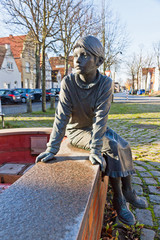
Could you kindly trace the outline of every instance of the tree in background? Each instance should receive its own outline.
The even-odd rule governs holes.
[[[45,55],[46,49],[50,43],[54,41],[53,36],[55,36],[59,30],[57,24],[57,17],[60,13],[60,6],[63,0],[1,0],[1,5],[3,6],[10,18],[6,21],[10,24],[14,24],[21,27],[26,32],[30,32],[34,43],[36,44],[36,59],[37,75],[36,79],[37,81],[36,86],[39,87],[40,85],[40,77],[39,79],[40,71],[40,51],[42,54],[42,111],[46,112],[46,100],[45,77]]]
[[[81,36],[90,34],[95,35],[97,32],[97,25],[100,21],[98,17],[96,17],[96,13],[95,13],[91,3],[88,3],[88,1],[82,0],[63,0],[62,4],[60,6],[60,13],[58,16],[58,20],[57,18],[58,24],[59,32],[56,38],[57,40],[57,44],[53,46],[55,51],[60,53],[61,51],[61,56],[64,60],[65,66],[65,75],[69,74],[68,73],[68,62],[69,56],[71,53],[74,45],[77,39]]]
[[[148,53],[145,58],[144,60],[144,64],[145,76],[145,91],[147,91],[147,84],[148,74],[150,70],[151,67],[152,69],[153,65],[153,55],[149,53]],[[149,89],[150,91],[150,87],[149,85]]]
[[[136,55],[135,53],[128,59],[130,60],[126,61],[127,72],[130,77],[131,75],[132,87],[132,95],[135,87],[135,80],[137,73],[137,64],[136,59]]]
[[[110,7],[108,3],[107,4],[105,0],[102,0],[101,4],[102,8],[102,12],[101,19],[102,24],[100,29],[100,33],[103,45],[105,49],[105,59],[103,67],[103,74],[105,74],[105,70],[110,70],[112,65],[116,65],[120,62],[119,59],[119,54],[122,54],[126,49],[129,43],[129,38],[124,25],[122,25],[118,16],[114,14],[113,10]]]
[[[140,85],[141,77],[140,72],[141,74],[141,69],[143,68],[144,64],[144,57],[143,53],[142,48],[141,48],[138,54],[134,54],[134,57],[137,57],[135,58],[136,62],[136,74],[137,86],[137,90],[138,90]]]
[[[155,43],[153,43],[153,48],[156,59],[156,64],[158,67],[160,71],[160,41],[159,41]]]

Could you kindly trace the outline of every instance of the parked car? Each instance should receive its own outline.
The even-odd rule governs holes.
[[[33,101],[42,101],[42,89],[33,89],[33,94],[34,98]],[[49,101],[50,99],[50,98],[46,93],[46,101]]]
[[[33,101],[42,101],[42,89],[33,89],[33,94],[34,98]]]
[[[32,100],[34,100],[33,91],[33,89],[27,88],[15,88],[15,90],[17,90],[20,94],[21,95],[21,99],[22,103],[26,103],[27,102],[27,98],[31,97],[29,98]]]
[[[137,91],[137,95],[140,95],[145,94],[145,89],[141,89]]]
[[[60,100],[59,99],[60,88],[50,88],[52,89],[47,89],[46,91],[46,95],[50,96],[49,97],[49,99],[50,101],[50,97],[53,96],[54,96],[56,100]]]
[[[1,103],[4,104],[19,103],[21,102],[21,96],[19,92],[15,90],[11,89],[0,89],[0,91]]]

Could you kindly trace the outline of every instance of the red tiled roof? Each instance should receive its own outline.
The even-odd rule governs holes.
[[[51,66],[52,70],[59,70],[61,74],[62,78],[64,75],[65,68],[63,66],[62,68],[61,65],[64,65],[65,63],[64,58],[60,57],[52,57],[49,59]],[[69,63],[72,68],[73,68],[73,56],[69,56],[68,65]],[[57,67],[55,66],[59,66],[61,67]]]
[[[6,50],[5,45],[0,45],[0,70],[2,65],[6,52]]]
[[[142,73],[143,75],[147,75],[149,72],[153,74],[155,70],[155,68],[142,68]]]
[[[11,51],[16,62],[18,68],[21,73],[21,70],[22,66],[20,58],[23,48],[23,44],[26,38],[26,35],[17,36],[9,35],[9,37],[6,37],[0,38],[0,45],[9,44],[10,44],[11,50]]]

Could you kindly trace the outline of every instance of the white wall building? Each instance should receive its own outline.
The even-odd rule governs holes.
[[[160,71],[158,65],[155,69],[155,76],[154,89],[153,87],[154,91],[160,91]]]
[[[5,45],[0,45],[0,88],[15,88],[21,87],[21,74],[19,71],[13,56],[11,51],[10,46],[9,44],[3,44]]]

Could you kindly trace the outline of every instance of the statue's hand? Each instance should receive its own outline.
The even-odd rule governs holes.
[[[106,162],[103,156],[94,154],[90,154],[89,159],[93,165],[97,163],[97,161],[100,165],[102,173],[103,172],[105,172],[106,166]]]
[[[54,154],[49,152],[42,152],[41,154],[37,156],[35,163],[42,161],[40,162],[46,162],[53,159],[54,158]]]

